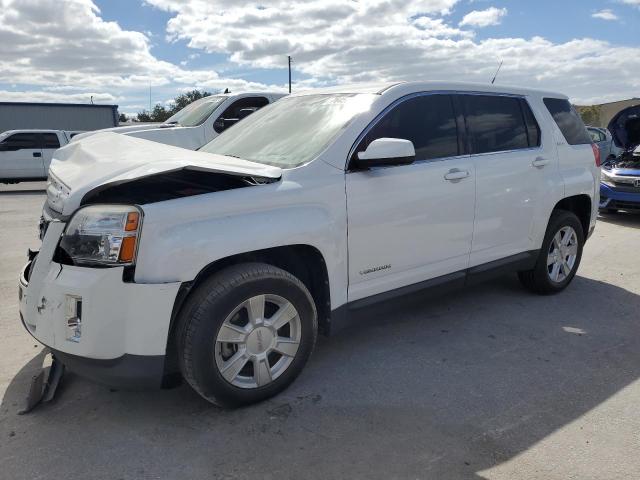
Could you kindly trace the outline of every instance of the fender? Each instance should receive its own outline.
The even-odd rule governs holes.
[[[135,283],[191,282],[203,268],[216,261],[234,255],[270,248],[297,244],[308,245],[317,249],[325,258],[329,276],[332,309],[346,302],[347,285],[346,206],[344,173],[322,162],[316,162],[302,170],[290,170],[279,182],[176,199],[142,206],[144,217],[135,274]]]

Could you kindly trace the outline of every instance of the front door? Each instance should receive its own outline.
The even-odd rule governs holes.
[[[458,134],[461,120],[456,117],[451,96],[444,94],[424,94],[403,99],[382,116],[361,140],[355,150],[354,155],[363,150],[376,138],[400,138],[412,141],[416,151],[416,161],[409,165],[373,168],[364,171],[350,170],[346,175],[348,222],[349,275],[349,302],[383,292],[467,269],[472,238],[475,192],[475,175],[473,162],[463,154],[463,146]]]
[[[42,150],[39,142],[38,133],[32,132],[25,132],[10,135],[0,143],[0,178],[7,179],[43,178],[43,169]]]

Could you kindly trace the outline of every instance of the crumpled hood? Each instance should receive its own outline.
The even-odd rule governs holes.
[[[109,132],[102,132],[69,144],[57,150],[51,163],[50,172],[54,178],[64,184],[64,194],[60,195],[48,189],[49,205],[64,215],[68,215],[77,209],[86,194],[97,187],[113,183],[119,183],[160,173],[186,169],[196,170],[250,177],[277,179],[281,177],[282,169],[231,157],[194,151]],[[52,206],[52,196],[56,197]]]

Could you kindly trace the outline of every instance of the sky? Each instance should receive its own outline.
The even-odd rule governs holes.
[[[344,83],[407,80],[446,80],[489,83],[501,61],[505,61],[496,83],[546,89],[566,93],[576,104],[589,104],[640,97],[640,0],[166,0],[0,0],[0,101],[89,102],[119,105],[121,113],[133,114],[158,103],[166,105],[178,94],[195,88],[211,91],[285,90],[287,86],[287,54],[293,57],[293,90],[299,90]]]

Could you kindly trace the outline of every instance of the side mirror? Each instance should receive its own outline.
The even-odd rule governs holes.
[[[379,138],[370,143],[366,150],[357,154],[357,166],[363,168],[367,168],[375,166],[383,166],[406,165],[413,163],[415,160],[415,151],[413,143],[407,139],[387,138]]]

